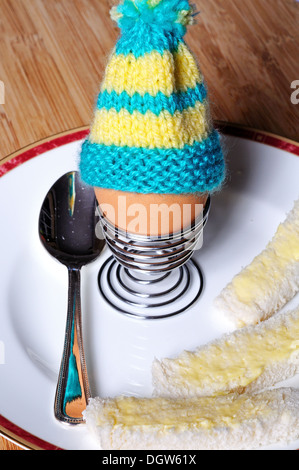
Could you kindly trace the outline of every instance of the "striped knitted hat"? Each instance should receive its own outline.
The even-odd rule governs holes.
[[[211,192],[219,187],[224,179],[225,167],[219,136],[211,123],[206,87],[195,60],[183,39],[187,25],[193,22],[194,13],[187,0],[124,0],[119,6],[112,9],[111,15],[121,28],[121,34],[109,58],[100,92],[90,133],[81,150],[80,163],[81,178],[88,184],[93,186],[131,192],[177,194],[201,192]]]

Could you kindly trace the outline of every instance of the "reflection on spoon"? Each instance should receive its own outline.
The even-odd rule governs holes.
[[[68,307],[64,346],[56,393],[54,410],[56,419],[71,424],[78,424],[83,422],[82,412],[86,407],[90,395],[89,384],[85,361],[82,334],[80,288],[80,275],[81,267],[95,260],[103,249],[105,244],[104,240],[97,237],[96,230],[98,219],[96,208],[96,201],[93,188],[85,185],[80,180],[78,172],[69,172],[60,178],[49,191],[42,205],[39,221],[39,232],[41,241],[48,252],[56,259],[67,267],[69,280]]]

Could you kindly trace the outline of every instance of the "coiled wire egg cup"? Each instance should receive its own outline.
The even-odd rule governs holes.
[[[180,314],[190,308],[200,297],[203,287],[203,275],[198,265],[192,258],[195,251],[201,247],[202,242],[203,230],[208,220],[211,202],[210,195],[202,212],[191,225],[177,232],[164,236],[155,236],[130,233],[118,228],[109,221],[98,206],[103,234],[112,254],[101,267],[98,277],[98,283],[101,294],[112,307],[122,314],[136,318],[149,320],[165,318]]]

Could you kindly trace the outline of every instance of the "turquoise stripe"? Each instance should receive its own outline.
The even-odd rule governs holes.
[[[78,398],[82,398],[82,393],[77,365],[76,358],[73,351],[75,328],[75,322],[73,322],[71,333],[71,344],[72,346],[70,356],[69,358],[68,371],[65,394],[63,402],[63,412],[67,415],[66,407],[68,403],[70,403]],[[75,310],[76,303],[75,298],[76,300],[76,294],[74,294],[74,305],[73,309]]]
[[[212,191],[219,187],[225,176],[225,165],[218,132],[214,130],[208,138],[201,142],[197,142],[193,146],[187,145],[180,149],[173,148],[169,149],[108,146],[101,144],[92,143],[87,139],[83,144],[81,151],[80,169],[81,177],[88,185],[124,191],[143,193],[179,194]]]
[[[110,93],[106,90],[100,93],[97,102],[97,108],[100,109],[104,108],[108,110],[114,108],[118,112],[123,108],[127,110],[132,114],[134,110],[144,114],[149,110],[158,116],[163,110],[167,110],[172,116],[177,111],[181,112],[189,107],[194,107],[196,102],[203,102],[207,96],[207,91],[204,84],[200,83],[193,89],[189,89],[185,92],[181,92],[173,93],[170,97],[165,96],[162,92],[158,92],[157,96],[153,96],[148,93],[141,95],[136,92],[131,96],[125,91],[119,94],[114,91]]]
[[[119,38],[115,47],[115,53],[127,55],[131,53],[137,58],[153,51],[154,50],[163,54],[163,52],[167,50],[172,53],[177,51],[179,43],[183,41],[182,37],[174,35],[170,32],[167,31],[161,34],[161,31],[156,31],[154,25],[141,25],[143,26],[133,28],[128,32],[124,32]]]

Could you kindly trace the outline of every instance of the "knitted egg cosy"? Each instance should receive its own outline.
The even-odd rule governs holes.
[[[213,192],[221,186],[225,176],[225,165],[219,134],[214,128],[210,117],[207,90],[203,77],[192,54],[183,39],[188,25],[193,23],[194,11],[187,0],[125,0],[111,11],[111,15],[121,29],[121,34],[109,58],[97,102],[93,121],[88,138],[83,143],[80,155],[80,170],[82,180],[92,186],[136,193],[175,194]]]

